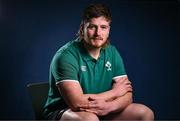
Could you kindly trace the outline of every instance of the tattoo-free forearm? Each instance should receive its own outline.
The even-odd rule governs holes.
[[[79,83],[69,81],[63,82],[62,82],[57,85],[60,93],[63,98],[68,106],[70,106],[68,107],[72,109],[70,110],[77,111],[82,107],[86,108],[86,106],[87,108],[89,104],[87,103],[89,103],[88,98],[86,95],[84,95],[82,90],[79,84]]]
[[[110,106],[111,104],[111,110],[110,108],[111,112],[110,110],[111,113],[115,112],[113,113],[118,112],[119,112],[126,108],[129,104],[131,104],[133,100],[132,97],[132,92],[129,92],[127,93],[123,96],[119,97],[114,100],[109,102]]]
[[[98,99],[102,99],[106,101],[115,100],[113,99],[117,98],[116,94],[115,94],[114,90],[111,90],[97,94],[84,94],[88,97],[92,97]]]

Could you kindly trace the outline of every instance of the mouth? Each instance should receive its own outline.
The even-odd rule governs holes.
[[[97,37],[92,39],[96,40],[103,40],[103,38],[99,37]]]

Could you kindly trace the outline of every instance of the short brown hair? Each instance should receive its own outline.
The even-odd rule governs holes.
[[[104,16],[107,20],[111,22],[111,13],[109,9],[106,5],[98,3],[94,4],[90,4],[87,8],[84,9],[82,17],[82,22],[85,23],[83,22],[88,22],[90,19],[95,18],[102,16]]]

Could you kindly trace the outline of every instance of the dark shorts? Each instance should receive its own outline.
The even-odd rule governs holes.
[[[53,121],[59,121],[61,118],[64,112],[68,110],[70,108],[67,108],[63,109],[59,109],[54,112],[53,113],[49,115],[47,119]],[[102,116],[98,116],[100,120],[104,120],[104,117]]]
[[[64,109],[59,109],[54,112],[48,116],[48,120],[55,121],[60,120],[64,112],[68,110],[68,108]]]

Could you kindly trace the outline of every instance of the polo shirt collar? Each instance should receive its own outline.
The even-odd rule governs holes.
[[[93,61],[91,60],[97,60],[95,59],[91,56],[90,55],[86,49],[85,48],[82,42],[79,42],[80,44],[79,43],[80,47],[80,52],[82,56],[82,58],[86,61],[91,61],[89,60]],[[104,56],[105,48],[101,48],[100,52],[100,56],[97,61],[99,60],[103,60],[104,58]]]

